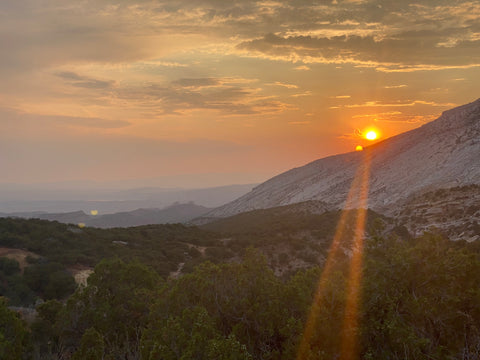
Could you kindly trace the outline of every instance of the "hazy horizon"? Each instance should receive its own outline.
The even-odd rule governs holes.
[[[168,176],[155,178],[123,179],[107,181],[102,181],[83,179],[65,181],[37,182],[0,182],[0,191],[30,189],[68,191],[66,190],[119,191],[123,191],[143,189],[152,189],[168,191],[175,190],[194,190],[201,189],[218,188],[242,185],[253,185],[261,183],[269,179],[268,175],[261,176],[249,174],[231,174],[227,177],[219,177],[219,174],[185,174]]]

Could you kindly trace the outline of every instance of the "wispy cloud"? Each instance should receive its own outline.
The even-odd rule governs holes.
[[[375,67],[382,71],[394,71],[433,70],[447,67],[480,66],[480,53],[471,50],[480,47],[480,40],[461,40],[451,47],[439,47],[438,43],[444,34],[431,31],[423,30],[421,31],[406,31],[398,33],[393,37],[378,39],[373,36],[343,35],[329,38],[325,37],[299,36],[284,36],[276,34],[268,34],[260,38],[242,42],[236,47],[241,51],[259,53],[272,58],[290,61],[296,59],[305,62],[332,63],[350,63],[359,65]],[[413,47],[416,51],[410,51]]]
[[[415,100],[413,101],[401,101],[389,103],[384,103],[377,101],[368,101],[364,103],[360,104],[352,104],[344,105],[344,107],[349,108],[357,108],[380,107],[411,107],[417,105],[425,105],[437,107],[452,107],[457,105],[453,103],[438,103],[434,101]]]
[[[310,67],[309,67],[305,65],[299,65],[301,66],[297,66],[293,69],[301,71],[306,71],[310,70]]]
[[[276,81],[278,82],[264,84],[266,85],[273,86],[277,86],[284,87],[290,89],[298,89],[299,87],[297,85],[285,83],[280,82]]]
[[[155,107],[158,114],[178,114],[194,110],[216,110],[225,114],[238,115],[279,112],[289,109],[291,105],[261,93],[261,89],[245,86],[235,85],[231,82],[242,82],[238,79],[232,78],[184,78],[166,84],[158,83],[151,83],[147,85],[126,87],[117,89],[114,93],[119,98],[131,101],[136,106],[150,108]]]
[[[401,115],[402,113],[403,112],[396,111],[392,111],[390,112],[386,112],[370,114],[358,114],[351,117],[354,118],[376,118],[380,117],[389,116]]]
[[[351,117],[354,119],[364,119],[378,123],[406,123],[410,124],[423,123],[433,120],[438,116],[436,115],[417,115],[405,114],[399,111],[389,111],[387,112],[374,113],[364,114],[358,114]]]
[[[147,61],[143,61],[138,63],[137,65],[150,66],[160,67],[177,68],[183,68],[188,67],[188,65],[183,63],[175,62],[164,61],[158,60],[160,61],[154,61],[151,60]]]
[[[312,91],[305,91],[307,92],[300,93],[296,93],[291,95],[291,97],[295,98],[308,96],[312,96]]]
[[[69,83],[74,86],[83,88],[92,89],[104,89],[109,88],[113,86],[115,82],[112,80],[101,80],[92,78],[87,76],[83,76],[78,74],[74,72],[60,72],[55,74]]]
[[[401,85],[387,85],[383,87],[386,89],[391,89],[404,88],[408,86],[404,84],[399,84]]]

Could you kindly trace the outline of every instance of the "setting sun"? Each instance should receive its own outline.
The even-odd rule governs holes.
[[[372,130],[370,131],[368,131],[365,135],[366,139],[371,140],[371,141],[377,139],[378,137],[378,136],[377,132],[376,132]]]

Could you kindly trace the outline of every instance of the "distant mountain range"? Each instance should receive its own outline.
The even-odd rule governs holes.
[[[256,184],[246,184],[194,189],[149,187],[128,189],[121,189],[104,187],[96,188],[80,184],[71,185],[67,184],[31,184],[27,185],[17,184],[0,184],[0,212],[9,213],[24,213],[41,212],[58,213],[82,211],[88,213],[92,210],[96,210],[102,214],[110,214],[120,212],[127,212],[142,208],[151,209],[162,209],[174,203],[187,203],[191,202],[210,208],[214,208],[229,202],[249,192]]]
[[[204,216],[204,220],[210,221],[216,218],[222,218],[253,210],[270,208],[313,200],[318,200],[334,208],[342,208],[358,167],[368,155],[371,160],[369,184],[368,207],[389,216],[397,213],[407,199],[438,189],[457,187],[472,184],[480,184],[480,99],[472,103],[444,112],[439,118],[416,129],[387,139],[367,147],[362,152],[353,152],[329,157],[318,160],[301,167],[292,169],[269,180],[256,187],[252,191],[229,203],[213,210]]]
[[[178,223],[185,223],[192,219],[203,215],[212,209],[192,203],[182,204],[177,203],[163,209],[139,209],[127,212],[120,212],[111,214],[97,215],[88,214],[83,211],[60,213],[31,212],[19,213],[0,213],[0,217],[9,217],[36,218],[44,220],[56,221],[64,223],[102,228],[127,227],[155,224]]]

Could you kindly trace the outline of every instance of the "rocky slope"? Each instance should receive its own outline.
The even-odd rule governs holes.
[[[349,190],[358,167],[363,163],[366,156],[371,158],[368,207],[392,216],[400,203],[406,198],[433,190],[471,184],[480,184],[480,99],[475,102],[446,111],[437,119],[419,128],[393,137],[368,147],[362,152],[347,153],[318,160],[299,168],[295,168],[277,176],[256,187],[249,193],[207,214],[208,218],[226,217],[254,209],[263,209],[311,200],[320,200],[338,208],[343,207]]]
[[[480,186],[476,185],[467,185],[469,186],[456,187],[448,189],[440,189],[407,199],[395,212],[393,216],[397,225],[406,227],[412,236],[417,236],[427,231],[429,232],[440,233],[452,240],[462,240],[470,241],[480,240]]]

